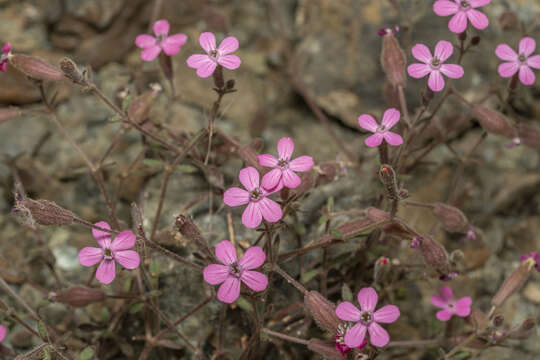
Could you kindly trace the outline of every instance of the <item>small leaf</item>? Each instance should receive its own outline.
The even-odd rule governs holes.
[[[38,332],[39,334],[42,339],[48,339],[48,335],[45,324],[41,321],[38,321],[37,326]]]
[[[87,348],[83,349],[77,358],[77,360],[89,360],[93,359],[94,355],[94,351],[93,348],[89,347],[85,347]]]
[[[343,283],[341,291],[342,299],[345,301],[353,302],[353,295],[351,290],[349,286],[345,283]]]
[[[102,307],[101,312],[101,322],[104,323],[108,323],[110,319],[110,313],[107,307]]]
[[[180,164],[182,165],[177,165],[176,169],[183,173],[188,173],[188,174],[197,172],[198,170],[196,167],[188,164]]]
[[[144,302],[139,302],[134,304],[130,307],[129,312],[131,314],[135,314],[142,310],[144,308],[145,304]]]
[[[51,352],[52,350],[50,346],[46,346],[43,351],[43,360],[52,360]]]
[[[320,226],[321,225],[322,225],[326,223],[329,219],[327,215],[326,214],[322,216],[321,216],[318,222]]]
[[[149,271],[151,276],[154,277],[158,277],[159,273],[160,270],[158,261],[156,259],[152,259],[149,266]]]
[[[236,302],[236,303],[239,307],[245,311],[252,312],[254,311],[252,304],[245,299],[244,297],[240,296]]]
[[[315,269],[302,274],[301,279],[301,283],[306,283],[313,279],[319,273],[321,269]]]
[[[129,292],[131,288],[131,284],[132,282],[131,278],[126,278],[125,282],[124,283],[123,291],[127,293]]]
[[[124,99],[122,105],[122,109],[125,113],[129,107],[132,99],[130,95],[127,95]]]
[[[333,196],[331,196],[328,198],[327,205],[327,210],[329,213],[333,212],[334,206],[334,200]]]

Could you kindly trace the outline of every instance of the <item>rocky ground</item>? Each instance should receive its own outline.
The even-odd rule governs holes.
[[[266,152],[272,152],[279,137],[293,137],[297,154],[310,154],[317,164],[337,161],[343,168],[337,180],[314,189],[302,203],[298,228],[281,235],[284,252],[319,238],[325,229],[318,221],[330,195],[338,212],[374,206],[381,191],[376,178],[377,151],[366,147],[356,118],[363,113],[381,114],[389,106],[385,93],[385,77],[379,62],[381,42],[376,30],[387,25],[401,25],[398,37],[408,55],[412,44],[420,42],[433,46],[440,38],[458,43],[455,35],[447,31],[447,19],[436,16],[431,9],[432,1],[277,0],[272,7],[267,0],[164,0],[158,18],[167,18],[173,32],[187,33],[189,41],[173,59],[177,99],[169,99],[169,86],[155,62],[143,63],[133,41],[138,34],[148,32],[154,2],[141,0],[0,0],[0,43],[10,41],[15,52],[38,56],[55,65],[65,55],[92,69],[94,80],[105,94],[121,103],[120,94],[127,91],[133,96],[148,91],[150,83],[160,83],[165,90],[157,96],[148,117],[152,128],[165,128],[177,136],[190,135],[207,126],[209,110],[214,98],[211,79],[201,80],[185,63],[187,56],[199,51],[198,36],[203,30],[237,37],[241,45],[237,53],[243,63],[239,70],[224,74],[235,79],[238,92],[225,97],[216,126],[243,144],[262,138]],[[24,228],[9,214],[13,203],[13,175],[15,169],[30,197],[52,200],[94,223],[107,217],[105,203],[80,158],[45,115],[28,115],[0,124],[0,275],[52,325],[73,331],[66,343],[76,354],[102,336],[110,336],[111,358],[137,358],[144,344],[130,338],[144,333],[143,314],[136,309],[119,334],[103,334],[103,327],[125,302],[110,300],[74,310],[64,305],[47,301],[48,294],[62,286],[87,282],[92,270],[80,266],[76,254],[93,240],[88,230],[74,226],[42,228],[37,231]],[[464,272],[451,284],[458,296],[472,296],[474,308],[489,311],[489,301],[506,276],[518,266],[520,254],[540,249],[540,146],[536,144],[507,148],[507,139],[490,134],[464,166],[456,203],[479,231],[476,241],[464,240],[459,236],[441,232],[434,236],[450,250],[461,249],[465,255]],[[227,213],[231,213],[238,242],[252,243],[259,234],[240,225],[241,210],[223,207],[220,186],[210,185],[207,176],[189,160],[171,177],[157,238],[161,244],[190,258],[190,244],[172,232],[173,215],[183,212],[191,215],[213,245],[228,236]],[[465,77],[455,83],[469,101],[477,101],[488,89],[507,84],[498,75],[494,47],[500,43],[516,44],[522,36],[520,27],[540,43],[540,2],[534,0],[494,1],[482,10],[490,17],[490,28],[480,33],[481,41],[464,59]],[[56,95],[58,117],[91,159],[98,159],[120,127],[110,110],[94,96],[67,82],[47,88]],[[438,145],[422,163],[402,179],[413,200],[427,202],[446,201],[453,178],[463,156],[472,148],[483,130],[476,125],[454,133],[446,146]],[[401,310],[401,319],[388,327],[392,340],[434,339],[445,329],[428,300],[440,284],[413,270],[392,297]],[[159,275],[160,309],[171,319],[185,313],[210,293],[200,275],[163,257],[153,256],[154,270]],[[130,202],[143,203],[145,215],[156,213],[162,180],[159,158],[140,162],[119,191],[119,217],[127,227],[130,223]],[[500,311],[509,327],[531,316],[540,321],[540,274],[534,273],[522,289],[508,300]],[[40,93],[32,82],[10,67],[7,73],[0,73],[0,104],[40,109]],[[336,288],[330,299],[337,302],[343,277],[369,278],[371,272],[346,255],[356,252],[356,242],[333,247],[329,253],[332,265],[328,280],[329,289]],[[106,164],[105,175],[109,190],[114,193],[121,177],[144,148],[139,133],[128,131]],[[178,328],[210,353],[216,342],[215,329],[222,305],[214,300]],[[231,359],[237,358],[250,335],[249,319],[236,304],[229,308],[224,343]],[[464,356],[479,359],[537,359],[540,355],[540,344],[536,337]],[[535,85],[521,89],[512,105],[521,123],[540,128],[540,75],[538,71]],[[363,261],[372,261],[383,254],[404,264],[418,262],[416,253],[404,242],[392,241],[372,248]],[[40,343],[19,325],[8,321],[9,332],[3,344],[18,354]],[[421,232],[429,232],[437,221],[426,208],[402,207],[398,214]],[[266,345],[266,358],[301,359],[318,358],[302,345]],[[353,166],[306,102],[303,89],[329,117],[331,127],[347,150],[361,161]],[[288,284],[280,281],[270,299],[277,310],[303,302],[301,295]],[[413,349],[391,348],[380,359],[437,359],[436,347]],[[449,121],[469,110],[452,98],[433,121],[442,134]],[[409,78],[406,93],[411,114],[419,107],[424,81]],[[237,159],[222,161],[223,187],[230,187],[243,163]],[[177,339],[179,350],[151,354],[157,358],[190,358],[193,354]],[[122,291],[129,276],[121,274],[110,290]],[[319,283],[316,277],[303,277],[306,288],[318,289]],[[323,336],[313,327],[302,330],[300,337]],[[332,221],[342,223],[356,216],[345,214]],[[285,268],[293,275],[299,274],[297,264]],[[0,298],[14,306],[13,301],[1,290]],[[305,258],[313,265],[320,253]],[[362,282],[348,284],[357,292]],[[515,13],[517,23],[503,13]],[[150,230],[152,216],[144,222]]]

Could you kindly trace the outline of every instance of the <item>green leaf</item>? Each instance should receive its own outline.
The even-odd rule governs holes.
[[[196,167],[188,164],[179,164],[181,165],[177,165],[176,169],[183,173],[188,173],[188,174],[197,172],[198,170]]]
[[[152,259],[149,266],[149,271],[151,276],[153,277],[157,277],[159,274],[160,270],[159,266],[159,262],[156,259]]]
[[[353,295],[351,290],[349,286],[345,283],[343,283],[341,291],[342,297],[343,300],[351,302],[353,301]]]
[[[320,226],[321,225],[322,225],[326,223],[329,219],[327,215],[326,214],[322,216],[321,216],[318,222]]]
[[[129,107],[132,99],[130,95],[129,95],[125,97],[122,104],[122,109],[125,113]]]
[[[151,159],[145,159],[144,158],[143,163],[145,166],[154,167],[163,167],[163,163],[161,160]]]
[[[126,278],[126,279],[124,283],[123,291],[127,293],[128,292],[130,291],[131,287],[132,279],[130,278]]]
[[[329,213],[332,212],[333,212],[334,206],[334,200],[333,196],[331,196],[328,198],[327,205],[327,209]]]
[[[77,358],[77,360],[89,360],[93,359],[94,355],[94,351],[93,348],[89,347],[85,347],[87,348],[83,349]]]
[[[139,302],[134,304],[130,307],[129,312],[131,314],[135,314],[142,310],[144,308],[145,304],[144,302]]]
[[[236,302],[237,305],[242,309],[249,312],[253,312],[254,310],[252,304],[248,302],[245,298],[241,296],[238,299]]]
[[[110,313],[107,307],[102,307],[101,312],[101,322],[104,323],[108,323],[110,319]]]
[[[50,346],[46,346],[43,351],[43,360],[52,360],[51,351],[52,350]]]
[[[301,279],[300,278],[301,283],[306,283],[313,279],[316,275],[317,276],[321,269],[315,269],[302,274]]]
[[[38,332],[39,334],[42,339],[48,339],[48,335],[45,324],[41,321],[38,321],[37,326]]]

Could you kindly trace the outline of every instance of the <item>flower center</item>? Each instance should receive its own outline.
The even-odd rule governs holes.
[[[277,166],[283,169],[287,168],[288,166],[289,161],[285,159],[280,159],[279,158]]]
[[[380,133],[385,132],[386,128],[386,126],[381,124],[382,125],[378,126],[376,131]]]
[[[436,68],[440,67],[441,63],[440,59],[439,59],[436,57],[434,57],[431,61],[431,63],[432,67]]]
[[[242,267],[236,262],[235,262],[230,265],[229,266],[229,274],[237,278],[240,278],[242,274]]]
[[[209,55],[214,58],[217,58],[218,54],[218,51],[215,49],[214,49],[210,51]]]
[[[470,7],[469,1],[465,0],[464,0],[460,2],[460,6],[464,9],[466,9]]]
[[[256,188],[250,192],[250,199],[254,201],[258,201],[259,200],[263,197],[263,193],[261,189],[260,188]]]
[[[518,59],[519,59],[520,62],[523,63],[527,60],[527,57],[525,56],[526,55],[520,54]]]
[[[104,249],[103,254],[105,259],[108,260],[112,260],[113,258],[113,254],[111,250],[109,249]]]
[[[373,319],[372,314],[370,311],[365,311],[361,313],[361,321],[366,325],[372,322]]]
[[[159,34],[156,36],[157,42],[160,46],[161,45],[167,37],[167,36],[163,34]]]

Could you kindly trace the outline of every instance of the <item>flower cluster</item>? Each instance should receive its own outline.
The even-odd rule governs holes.
[[[443,309],[437,312],[436,317],[441,321],[447,321],[454,315],[461,317],[466,317],[470,315],[471,309],[472,299],[469,297],[464,297],[454,301],[453,293],[451,288],[447,286],[443,286],[440,290],[439,294],[431,296],[431,302],[434,306]]]

